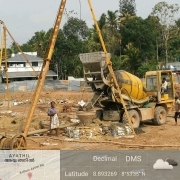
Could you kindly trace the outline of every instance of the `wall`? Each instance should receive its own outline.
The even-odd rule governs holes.
[[[66,80],[45,80],[45,85],[47,89],[52,90],[66,90],[77,91],[81,91],[84,86],[84,83],[79,82],[81,81],[70,80],[72,81]],[[25,91],[33,91],[35,89],[37,82],[37,80],[29,80],[25,81],[16,81],[9,83],[9,88],[10,92]],[[6,91],[6,84],[2,84],[1,82],[0,87],[0,93],[5,93]],[[91,89],[88,89],[88,91],[91,91]],[[44,90],[44,87],[43,88]]]

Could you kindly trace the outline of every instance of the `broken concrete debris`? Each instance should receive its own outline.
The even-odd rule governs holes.
[[[98,125],[86,127],[83,128],[83,126],[81,127],[67,127],[66,130],[66,136],[67,134],[68,138],[79,139],[87,139],[102,138],[104,136],[110,136],[116,138],[129,137],[127,136],[132,135],[132,131],[130,127],[127,125],[111,125],[109,126],[105,124],[106,125],[96,126]]]
[[[76,123],[80,123],[80,120],[76,119],[70,119],[71,122]]]
[[[57,146],[58,144],[59,143],[54,143],[44,142],[39,144],[41,145],[39,146]]]
[[[30,101],[28,100],[22,101],[18,102],[18,101],[13,100],[11,101],[10,102],[10,106],[15,106],[22,105]],[[0,101],[0,106],[3,107],[7,107],[8,105],[8,101],[2,101],[1,103]]]
[[[17,115],[18,113],[17,112],[13,112],[10,110],[2,110],[4,111],[0,111],[0,115],[1,114],[5,116],[9,116],[13,117]]]
[[[14,106],[21,105],[24,103],[22,102],[12,102],[12,103]]]

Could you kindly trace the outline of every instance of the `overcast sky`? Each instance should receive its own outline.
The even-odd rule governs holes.
[[[20,44],[27,42],[33,35],[37,31],[44,30],[46,31],[53,26],[54,21],[56,17],[57,12],[61,0],[0,0],[0,20],[4,21],[7,27],[17,42]],[[81,2],[81,15],[82,19],[86,21],[89,27],[91,27],[93,23],[92,17],[89,8],[87,0],[71,0],[67,0],[66,6],[67,12],[73,10],[78,14],[72,16],[80,17],[80,5],[79,1]],[[99,19],[100,15],[108,10],[114,11],[119,9],[119,0],[91,0],[97,19]],[[153,6],[162,0],[136,0],[137,16],[142,16],[140,17],[145,18],[151,13]],[[167,3],[172,4],[178,3],[180,7],[180,0],[166,0]],[[61,28],[67,20],[67,16],[64,15],[61,25]],[[7,37],[8,47],[11,43],[10,37]],[[180,17],[180,12],[178,16]]]

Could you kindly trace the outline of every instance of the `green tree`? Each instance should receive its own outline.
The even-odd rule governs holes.
[[[123,13],[128,14],[132,16],[135,16],[136,14],[136,5],[135,0],[119,0],[119,10],[121,14],[121,16],[124,16]]]
[[[102,29],[102,32],[103,36],[106,46],[107,50],[113,55],[115,55],[115,53],[117,50],[118,49],[119,51],[119,45],[120,47],[119,43],[121,38],[120,34],[118,30],[119,20],[118,11],[116,10],[117,11],[112,12],[114,11],[108,11],[106,17],[107,20],[106,23]]]
[[[145,73],[148,71],[152,71],[157,70],[157,62],[153,61],[148,61],[150,62],[143,62],[139,68],[138,69],[137,73],[138,77],[144,77]]]
[[[115,29],[112,36],[111,32],[112,33],[113,32],[109,31],[109,29],[108,24],[104,26],[102,30],[102,33],[103,37],[106,47],[107,51],[113,55],[117,55],[116,54],[117,50],[118,52],[117,54],[119,54],[120,41],[121,37],[120,33]]]
[[[94,29],[95,28],[91,28],[90,31],[90,35],[88,41],[88,50],[89,52],[102,51],[102,47],[97,33]]]
[[[19,51],[15,43],[13,41],[11,45],[10,44],[10,49],[12,53],[17,54]]]
[[[180,19],[179,19],[174,23],[176,23],[174,27],[176,30],[176,38],[173,38],[169,40],[169,61],[177,61],[177,60],[180,55]]]
[[[106,14],[104,12],[100,17],[99,22],[98,20],[98,24],[101,31],[102,29],[106,23],[107,18],[106,20]],[[95,30],[95,25],[94,28]],[[116,14],[114,15],[116,16]],[[115,18],[116,18],[117,17],[115,17]]]
[[[107,19],[106,23],[108,26],[112,36],[113,34],[114,36],[115,31],[117,30],[118,24],[118,11],[117,10],[113,12],[114,11],[110,11],[108,10],[106,18]]]
[[[165,2],[159,2],[159,3],[155,5],[151,14],[153,15],[151,16],[157,16],[159,19],[161,26],[162,36],[163,42],[164,40],[165,54],[165,58],[166,64],[168,61],[168,46],[169,40],[175,38],[177,33],[176,32],[177,29],[174,28],[175,23],[175,15],[179,10],[179,6],[176,4],[169,4]]]
[[[132,15],[128,13],[122,12],[123,16],[121,17],[120,18],[120,27],[126,25],[129,21],[130,20],[136,17],[137,16],[132,16]]]
[[[70,17],[63,27],[63,31],[66,38],[69,39],[67,38],[72,38],[72,37],[76,40],[87,40],[89,34],[89,30],[87,24],[86,26],[86,22],[77,18],[71,17]]]
[[[91,27],[89,30],[90,33],[88,41],[88,48],[89,52],[100,51],[102,51],[102,47],[100,41],[95,25],[94,24],[92,29]],[[103,27],[106,25],[107,18],[106,20],[106,15],[104,12],[100,17],[99,21],[98,22],[99,27],[102,32]]]
[[[113,65],[113,70],[119,70],[124,68],[125,62],[126,61],[123,61],[127,59],[121,59],[121,57],[116,55],[114,55],[111,57],[112,67]]]
[[[119,32],[118,29],[119,20],[118,11],[108,11],[106,15],[104,14],[102,14],[98,22],[101,32],[102,35],[108,52],[110,52],[112,55],[119,54],[119,50],[120,44],[119,44],[121,37]],[[89,50],[90,52],[95,51],[102,51],[102,46],[100,42],[98,34],[96,30],[95,25],[94,27],[91,31],[91,33],[90,37],[88,41]]]
[[[35,32],[34,35],[28,42],[29,45],[32,46],[34,51],[37,51],[37,55],[40,57],[43,57],[44,55],[43,46],[45,39],[46,32],[42,30],[41,31]]]
[[[121,64],[122,69],[123,69],[136,75],[138,74],[138,69],[141,64],[141,62],[140,53],[138,48],[134,47],[132,43],[129,43],[124,50],[124,55],[121,56],[121,62],[122,60]]]
[[[149,18],[145,19],[145,20],[140,17],[136,17],[134,18],[129,20],[129,22],[122,27],[121,28],[120,33],[121,31],[122,40],[123,44],[123,48],[125,48],[128,43],[133,43],[134,47],[139,49],[140,56],[142,60],[147,59],[145,58],[151,59],[152,56],[155,56],[156,52],[156,47],[155,49],[156,43],[156,38],[158,35],[154,28],[154,22],[150,19]],[[125,53],[124,51],[123,53]]]
[[[23,52],[33,52],[34,51],[32,46],[30,44],[26,43],[24,45],[23,43],[20,47]]]
[[[88,52],[88,41],[90,33],[88,28],[86,22],[82,20],[77,19],[79,18],[70,17],[63,27],[62,30],[60,28],[58,35],[55,46],[53,59],[51,68],[53,69],[55,64],[58,63],[59,67],[60,78],[65,79],[67,78],[67,76],[81,77],[83,76],[82,71],[82,64],[78,56],[80,53],[84,53]]]

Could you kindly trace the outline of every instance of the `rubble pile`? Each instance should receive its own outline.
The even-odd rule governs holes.
[[[85,126],[69,127],[66,128],[65,133],[64,135],[72,139],[95,139],[105,137],[121,138],[124,137],[128,138],[129,137],[132,135],[132,131],[128,124],[118,123],[113,123],[105,124],[101,121],[100,125],[96,123],[89,126]]]
[[[67,127],[65,131],[65,134],[63,134],[69,138],[76,139],[94,139],[98,137],[98,138],[102,137],[102,130],[99,126],[89,127],[80,127],[76,126],[78,127]]]
[[[15,112],[14,112],[10,110],[1,110],[0,112],[0,116],[9,116],[13,117],[17,115],[19,113]]]
[[[26,100],[19,101],[13,100],[10,101],[10,106],[17,106],[25,104],[30,103],[30,100],[28,99]],[[4,100],[5,101],[1,101],[0,104],[1,107],[7,107],[8,105],[8,101]]]

